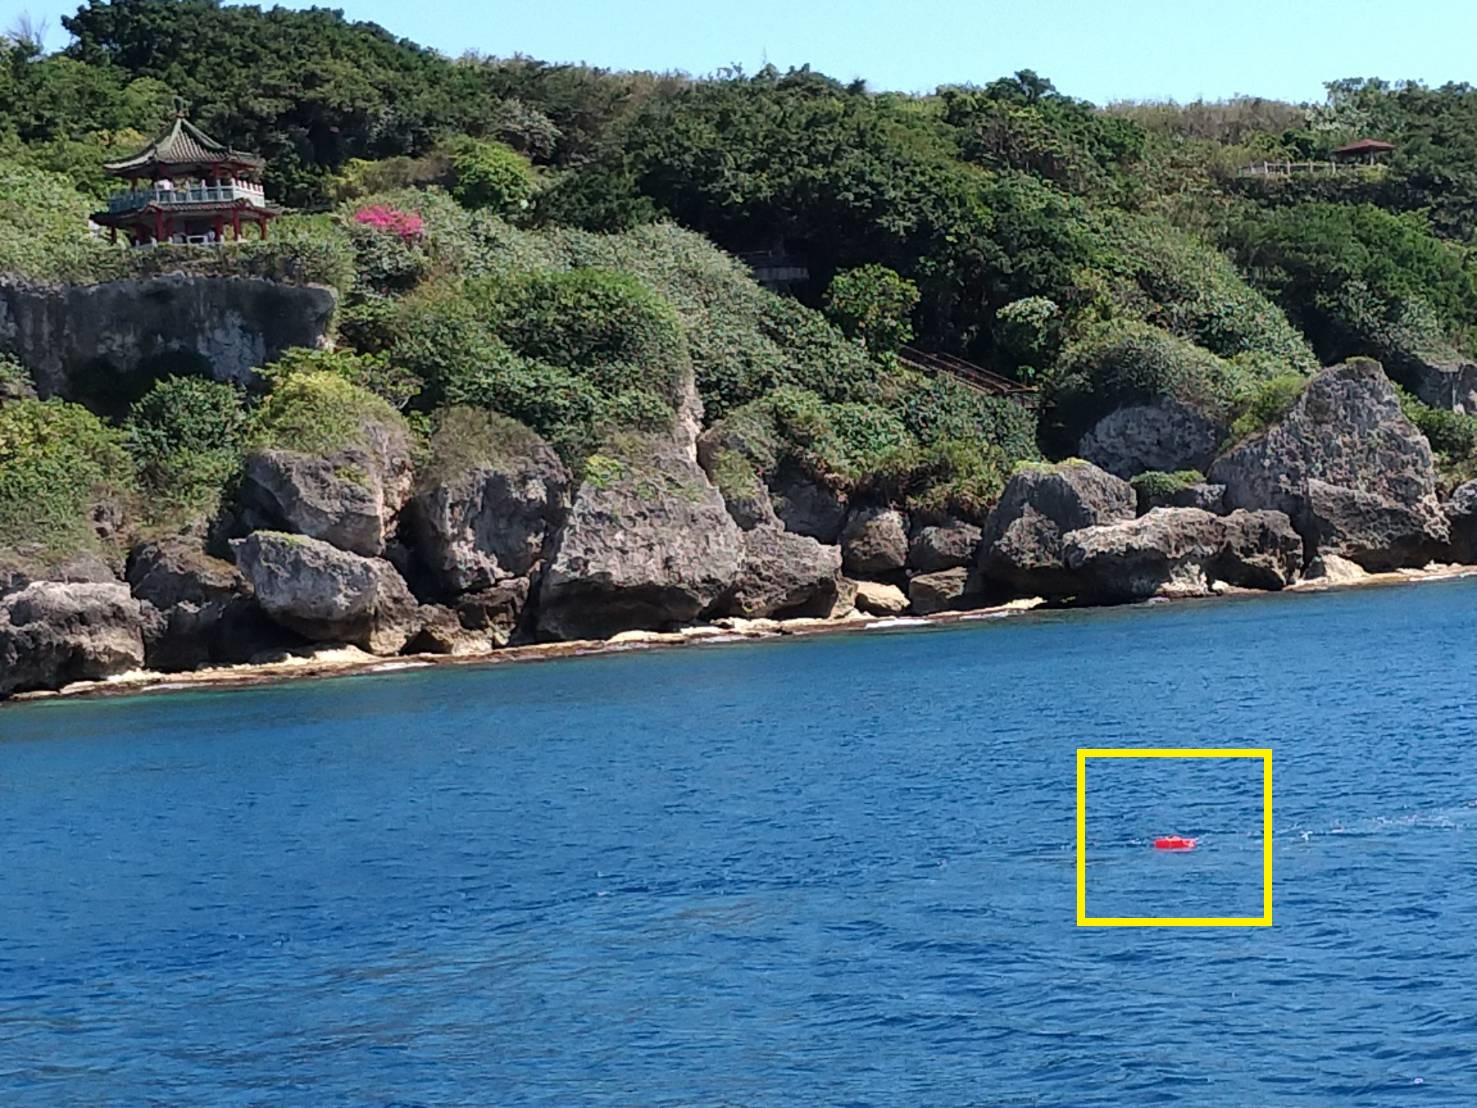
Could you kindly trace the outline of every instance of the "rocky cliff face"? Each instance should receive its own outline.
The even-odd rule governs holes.
[[[336,307],[336,294],[326,287],[289,285],[259,278],[170,276],[86,285],[43,287],[0,281],[0,348],[10,348],[31,371],[42,396],[78,397],[93,374],[128,374],[141,364],[169,356],[192,355],[207,363],[216,379],[247,382],[253,368],[268,363],[289,346],[318,346],[326,335]]]
[[[1284,416],[1265,431],[1220,457],[1210,468],[1210,480],[1225,485],[1225,502],[1229,508],[1270,509],[1286,513],[1304,540],[1309,558],[1328,553],[1350,559],[1369,571],[1422,564],[1445,553],[1450,530],[1437,498],[1432,454],[1426,438],[1402,415],[1394,389],[1377,362],[1358,359],[1325,370],[1311,379],[1301,397]]]
[[[557,639],[604,637],[628,629],[657,627],[693,620],[723,595],[737,577],[742,556],[740,534],[719,493],[696,462],[692,449],[662,436],[632,436],[591,461],[591,470],[575,497],[539,594],[539,629],[547,637]]]

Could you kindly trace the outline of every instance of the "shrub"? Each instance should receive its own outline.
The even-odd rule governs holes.
[[[427,451],[427,461],[417,472],[418,485],[427,487],[454,480],[486,463],[497,463],[532,456],[544,442],[536,433],[518,421],[485,409],[456,405],[436,413]]]
[[[404,419],[381,398],[331,372],[307,371],[290,374],[278,383],[253,414],[248,438],[253,446],[293,450],[307,453],[326,454],[365,443],[374,424],[394,432],[406,433]]]
[[[1010,461],[1039,458],[1036,415],[1013,400],[983,393],[948,377],[898,373],[885,386],[889,404],[897,409],[906,427],[921,443],[928,444],[950,440],[978,440],[998,447]]]
[[[124,427],[125,440],[136,467],[140,484],[150,494],[144,506],[151,517],[158,518],[176,509],[192,510],[213,508],[217,495],[239,465],[247,424],[240,393],[231,385],[195,377],[167,377],[157,382],[132,408]]]
[[[1428,438],[1432,451],[1442,456],[1445,464],[1459,463],[1471,458],[1477,445],[1477,417],[1427,405],[1403,389],[1396,389],[1403,414]]]
[[[36,397],[34,383],[29,373],[16,357],[0,351],[0,406],[9,401]]]
[[[662,396],[674,407],[680,402],[690,362],[683,329],[674,310],[651,289],[632,276],[604,268],[584,267],[563,271],[533,272],[516,277],[469,282],[468,293],[498,338],[518,355],[579,374],[607,396],[639,387]]]
[[[942,439],[931,443],[900,446],[881,457],[860,484],[870,495],[906,506],[910,511],[936,515],[950,515],[981,522],[998,498],[1012,469],[1012,461],[998,445],[971,439]]]
[[[1237,442],[1264,430],[1282,418],[1297,401],[1306,387],[1308,378],[1297,375],[1281,375],[1251,385],[1241,394],[1236,404],[1239,413],[1231,424],[1231,441]]]
[[[396,409],[402,409],[421,392],[424,382],[409,370],[394,364],[386,354],[360,354],[344,350],[323,350],[295,346],[283,351],[275,361],[258,370],[262,377],[275,386],[294,374],[319,372],[333,374],[380,397]]]
[[[1108,277],[1120,309],[1226,359],[1248,351],[1279,358],[1285,370],[1311,373],[1319,367],[1311,349],[1278,306],[1245,282],[1228,259],[1207,244],[1158,218],[1111,210],[1096,219],[1100,249],[1095,268]]]
[[[487,211],[506,218],[520,217],[531,208],[537,187],[531,168],[526,158],[501,143],[470,140],[459,141],[452,149],[451,166],[454,178],[451,193],[465,208]]]
[[[423,218],[416,212],[397,209],[385,204],[375,204],[360,209],[353,215],[353,222],[357,225],[376,231],[396,236],[407,242],[415,241],[423,234],[425,227]]]
[[[1227,414],[1245,380],[1246,367],[1236,365],[1162,329],[1139,323],[1118,322],[1094,329],[1066,350],[1043,388],[1042,446],[1053,455],[1074,453],[1081,436],[1103,416],[1121,406],[1170,396],[1217,414]]]
[[[869,264],[857,268],[839,271],[833,278],[826,295],[826,311],[847,336],[856,340],[874,356],[893,353],[913,338],[911,315],[919,300],[919,290],[916,284],[883,265]]]
[[[1203,483],[1205,479],[1201,472],[1192,469],[1171,472],[1155,471],[1146,471],[1131,478],[1129,482],[1139,496],[1141,502],[1147,498],[1160,498],[1169,496],[1193,485]]]
[[[132,465],[121,435],[82,407],[57,400],[22,399],[0,407],[0,559],[45,561],[99,546],[92,516],[97,506],[110,504],[121,507],[127,503],[133,488]]]

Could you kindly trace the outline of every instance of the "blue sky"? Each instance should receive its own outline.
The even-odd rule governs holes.
[[[583,61],[615,68],[678,69],[699,75],[736,62],[752,72],[766,59],[781,67],[806,63],[841,78],[864,77],[875,89],[929,90],[941,83],[984,81],[1028,67],[1052,79],[1062,91],[1091,100],[1222,97],[1244,92],[1295,100],[1321,98],[1323,81],[1350,76],[1417,78],[1435,84],[1477,78],[1477,5],[1470,0],[980,0],[734,0],[723,3],[683,0],[338,0],[349,18],[376,21],[393,32],[448,53],[528,54],[548,60]],[[50,23],[49,46],[58,48],[67,40],[59,19],[76,8],[76,0],[0,0],[0,27],[10,26],[22,10]]]

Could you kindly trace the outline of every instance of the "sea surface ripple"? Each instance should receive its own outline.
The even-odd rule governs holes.
[[[0,1104],[413,1105],[1029,1105],[1477,1105],[1477,696],[1477,581],[1037,616],[1005,621],[475,669],[439,669],[249,689],[12,706],[0,711]],[[1274,751],[1274,924],[1269,928],[1080,928],[1075,925],[1075,752],[1078,747],[1271,747]],[[1088,762],[1088,908],[1092,915],[1259,914],[1263,847],[1258,763]],[[1201,836],[1194,853],[1156,853],[1149,840],[1166,832]]]

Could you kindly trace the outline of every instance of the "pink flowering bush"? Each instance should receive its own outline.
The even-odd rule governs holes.
[[[360,209],[353,217],[355,223],[398,235],[402,239],[408,242],[419,238],[424,233],[424,221],[418,213],[411,211],[405,211],[381,204]]]

